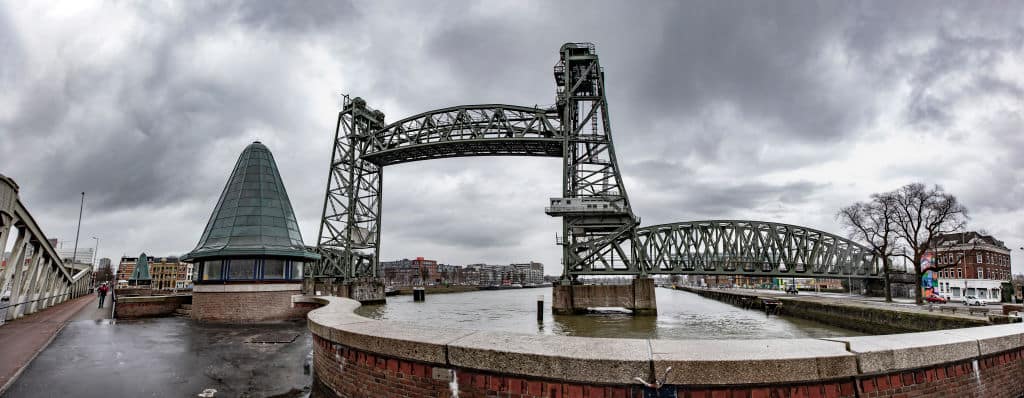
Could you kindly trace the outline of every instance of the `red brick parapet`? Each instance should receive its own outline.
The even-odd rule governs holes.
[[[576,337],[519,335],[455,329],[429,328],[401,322],[371,320],[352,314],[359,303],[336,297],[300,297],[292,301],[327,304],[309,313],[309,326],[314,335],[314,371],[317,390],[325,396],[358,397],[451,397],[504,397],[639,398],[647,396],[684,397],[875,397],[902,396],[939,397],[952,396],[1017,397],[1024,393],[1024,384],[1016,380],[1024,370],[1024,326],[1017,324],[964,329],[952,331],[831,339],[729,340],[680,340],[602,339]],[[652,380],[652,371],[661,377],[668,366],[674,367],[657,393],[634,379]]]
[[[183,304],[187,304],[191,303],[191,296],[186,294],[178,295],[169,295],[160,296],[139,296],[135,297],[129,296],[118,297],[115,307],[115,312],[114,317],[118,319],[123,319],[168,316],[170,315]]]
[[[301,305],[293,305],[292,297],[300,292],[301,283],[255,283],[253,284],[207,285],[196,285],[192,294],[192,318],[202,321],[237,323],[265,322],[292,319],[301,319],[313,307]]]

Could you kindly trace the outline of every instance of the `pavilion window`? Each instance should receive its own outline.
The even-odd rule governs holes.
[[[288,272],[287,279],[298,280],[302,278],[302,274],[303,262],[299,261],[289,261],[288,265]]]
[[[202,264],[203,269],[202,276],[202,280],[222,280],[222,261],[218,260],[212,261],[204,261]]]
[[[252,259],[232,259],[229,263],[229,268],[228,280],[251,280],[255,279],[255,269],[256,261]]]
[[[286,264],[285,260],[277,259],[266,259],[263,263],[263,270],[262,279],[272,280],[279,279],[285,279],[285,274]]]

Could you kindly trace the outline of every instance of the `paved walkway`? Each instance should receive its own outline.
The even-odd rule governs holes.
[[[34,314],[15,320],[6,323],[0,327],[0,381],[0,394],[4,393],[27,366],[50,342],[63,328],[71,319],[85,312],[93,312],[88,305],[97,306],[99,298],[95,295],[91,294],[68,301]]]
[[[221,324],[206,324],[179,317],[126,320],[86,320],[70,322],[45,350],[38,355],[4,394],[2,398],[24,398],[196,397],[205,391],[217,393],[208,396],[257,398],[264,397],[287,398],[308,397],[312,380],[311,371],[312,337],[304,321],[243,325]]]
[[[968,319],[975,321],[982,319],[987,319],[987,314],[983,313],[969,314],[966,306],[961,303],[940,304],[930,305],[916,305],[912,299],[894,299],[894,302],[888,303],[882,298],[833,293],[824,293],[802,292],[798,295],[793,295],[782,292],[771,290],[732,288],[705,288],[711,291],[721,291],[744,295],[763,297],[776,297],[819,302],[838,305],[849,305],[865,307],[885,308],[893,311],[919,313],[929,313]],[[989,305],[975,309],[987,310],[993,313],[1001,313],[1001,305]],[[940,307],[954,307],[958,310],[954,313],[939,310]]]
[[[99,308],[98,303],[98,297],[94,294],[90,306],[87,306],[78,312],[70,321],[94,320],[112,319],[112,311],[113,307],[110,293],[105,297],[103,308]]]

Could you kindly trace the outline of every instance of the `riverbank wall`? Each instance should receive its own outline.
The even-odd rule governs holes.
[[[769,298],[781,301],[783,314],[869,334],[886,334],[943,330],[982,326],[990,324],[987,319],[935,312],[905,311],[892,307],[881,307],[865,305],[853,301],[846,303],[833,301],[818,301],[811,297],[772,296]],[[763,309],[763,298],[769,297],[755,292],[741,292],[734,290],[726,290],[680,287],[678,289],[716,300],[747,308]]]
[[[478,286],[428,286],[424,288],[427,295],[434,294],[458,293],[465,292],[477,291],[481,290]],[[399,295],[412,295],[414,287],[411,286],[407,287],[399,287],[397,290]]]
[[[963,396],[1016,397],[1024,393],[1024,385],[1015,378],[1024,370],[1024,325],[1014,324],[906,334],[820,339],[724,340],[675,340],[596,338],[518,334],[420,326],[404,322],[373,320],[353,314],[359,303],[342,297],[300,297],[292,301],[324,306],[309,312],[308,323],[314,338],[313,360],[314,390],[321,396],[483,397],[487,396],[600,398],[685,397],[809,397],[881,397],[904,396],[927,397]],[[649,383],[657,378],[664,383]]]

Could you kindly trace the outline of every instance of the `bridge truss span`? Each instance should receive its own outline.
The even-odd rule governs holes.
[[[759,221],[731,220],[710,220],[673,223],[638,228],[636,239],[638,261],[647,274],[734,275],[788,277],[837,277],[878,278],[881,262],[869,249],[857,243],[823,231],[787,224]]]
[[[380,166],[432,159],[466,156],[530,156],[563,157],[563,141],[559,116],[556,110],[497,104],[457,106],[430,111],[395,122],[373,133],[371,145],[363,159]]]

